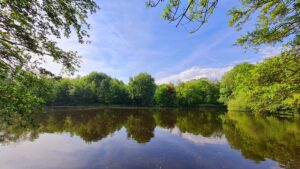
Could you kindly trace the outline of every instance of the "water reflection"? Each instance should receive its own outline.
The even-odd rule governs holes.
[[[245,113],[233,112],[226,113],[221,109],[208,108],[210,109],[95,109],[60,109],[50,110],[46,113],[28,117],[23,117],[20,122],[11,122],[4,117],[0,117],[0,156],[5,158],[0,159],[0,168],[26,168],[12,163],[12,158],[21,154],[11,147],[16,143],[21,144],[18,148],[30,143],[30,148],[47,158],[52,152],[53,158],[59,157],[70,160],[77,157],[74,161],[81,159],[87,163],[68,165],[62,161],[58,164],[58,160],[45,166],[36,164],[35,158],[27,159],[27,168],[50,168],[53,164],[62,165],[58,168],[162,168],[281,168],[297,169],[300,165],[300,119],[295,117],[256,116]],[[69,153],[54,153],[56,149],[64,149]],[[50,149],[54,139],[59,144]],[[50,147],[46,149],[38,144]],[[18,159],[24,160],[23,156]],[[68,145],[72,146],[67,150]],[[83,151],[85,153],[77,153]]]
[[[251,159],[257,162],[263,161],[267,158],[277,161],[281,164],[286,168],[300,168],[300,122],[298,118],[292,118],[282,117],[282,118],[271,116],[251,116],[244,113],[230,112],[222,116],[223,122],[223,132],[230,145],[234,148],[240,150],[245,158]]]

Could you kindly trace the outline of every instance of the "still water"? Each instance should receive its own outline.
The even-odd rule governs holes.
[[[279,168],[300,169],[300,117],[283,117],[252,115],[241,112],[226,112],[226,110],[213,108],[191,109],[107,109],[96,108],[72,109],[53,109],[44,114],[17,120],[19,122],[9,122],[1,119],[0,128],[0,169],[144,169],[217,169],[221,168],[226,169],[274,169]]]

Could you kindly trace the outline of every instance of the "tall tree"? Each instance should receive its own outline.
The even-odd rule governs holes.
[[[134,104],[143,106],[147,106],[152,104],[153,102],[154,94],[156,87],[154,79],[152,76],[146,73],[140,73],[140,74],[132,78],[131,77],[128,84],[128,88],[129,96],[132,100]]]
[[[84,37],[88,37],[87,29],[89,29],[89,25],[86,20],[89,14],[95,12],[99,8],[94,0],[12,0],[0,0],[0,72],[10,72],[18,68],[33,69],[38,70],[43,73],[51,73],[41,67],[37,64],[42,61],[45,56],[49,56],[56,62],[62,64],[65,70],[72,72],[75,70],[79,63],[79,57],[77,53],[73,51],[65,51],[57,46],[57,42],[53,39],[62,37],[63,36],[69,38],[71,34],[71,30],[74,30],[80,43],[84,43]]]
[[[289,53],[283,53],[281,55],[265,59],[263,62],[253,65],[245,63],[236,66],[230,71],[224,75],[221,81],[221,100],[228,104],[228,109],[248,110],[257,113],[299,113],[300,109],[300,70],[299,66],[300,62],[300,57],[298,57]]]
[[[181,83],[177,86],[176,87],[176,94],[177,104],[180,106],[187,106],[196,107],[200,105],[201,104],[213,104],[217,103],[219,96],[219,86],[213,82],[210,81],[206,79],[197,79],[199,80],[194,80],[183,83]]]
[[[160,106],[167,106],[165,107],[174,106],[175,104],[176,97],[175,86],[172,84],[161,84],[163,85],[159,85],[156,89],[154,97],[155,99],[155,103],[159,105]]]
[[[36,111],[41,110],[46,102],[47,101],[52,99],[51,87],[51,82],[44,77],[39,77],[32,72],[20,70],[13,75],[7,75],[7,77],[0,77],[0,94],[1,92],[0,101],[0,115],[5,115],[7,112],[11,118],[17,118],[21,116],[25,116],[26,114],[30,114]]]
[[[220,81],[220,101],[226,103],[231,99],[232,99],[239,89],[246,85],[245,83],[253,83],[247,78],[250,77],[251,72],[250,71],[256,67],[252,64],[248,63],[245,62],[235,66],[233,69],[226,73],[225,74]]]

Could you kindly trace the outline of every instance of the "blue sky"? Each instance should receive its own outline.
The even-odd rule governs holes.
[[[219,79],[223,73],[229,70],[236,64],[247,61],[251,63],[261,61],[264,57],[276,54],[280,51],[278,48],[270,46],[264,46],[257,52],[250,50],[246,51],[240,47],[232,46],[236,39],[244,32],[251,29],[250,24],[246,25],[244,31],[238,32],[233,28],[229,27],[227,23],[229,18],[225,13],[233,6],[225,1],[220,1],[216,10],[209,20],[208,24],[204,25],[198,32],[191,34],[186,29],[192,29],[193,25],[183,26],[176,28],[175,23],[170,24],[162,19],[161,15],[163,4],[155,8],[145,8],[145,0],[116,0],[112,1],[106,0],[102,0],[98,2],[101,8],[98,12],[90,17],[88,21],[91,25],[90,34],[90,44],[78,44],[76,37],[73,36],[69,39],[63,39],[59,41],[59,45],[66,50],[77,50],[82,57],[82,63],[76,75],[85,75],[93,71],[103,72],[111,76],[119,79],[128,82],[129,77],[134,76],[141,72],[145,72],[149,73],[155,77],[157,83],[184,81],[202,77],[207,77],[211,79]],[[59,66],[53,63],[49,63],[45,66],[55,72],[59,72]]]

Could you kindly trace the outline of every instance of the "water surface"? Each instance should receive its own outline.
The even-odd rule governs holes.
[[[220,168],[229,169],[254,169],[258,168],[265,169],[287,168],[300,169],[300,119],[296,117],[256,116],[241,112],[227,112],[222,109],[211,108],[191,109],[119,109],[83,108],[81,109],[53,109],[41,115],[26,117],[17,122],[9,122],[1,118],[0,133],[0,169],[98,169],[102,168],[113,169],[198,169],[202,168],[209,169],[216,169]]]

